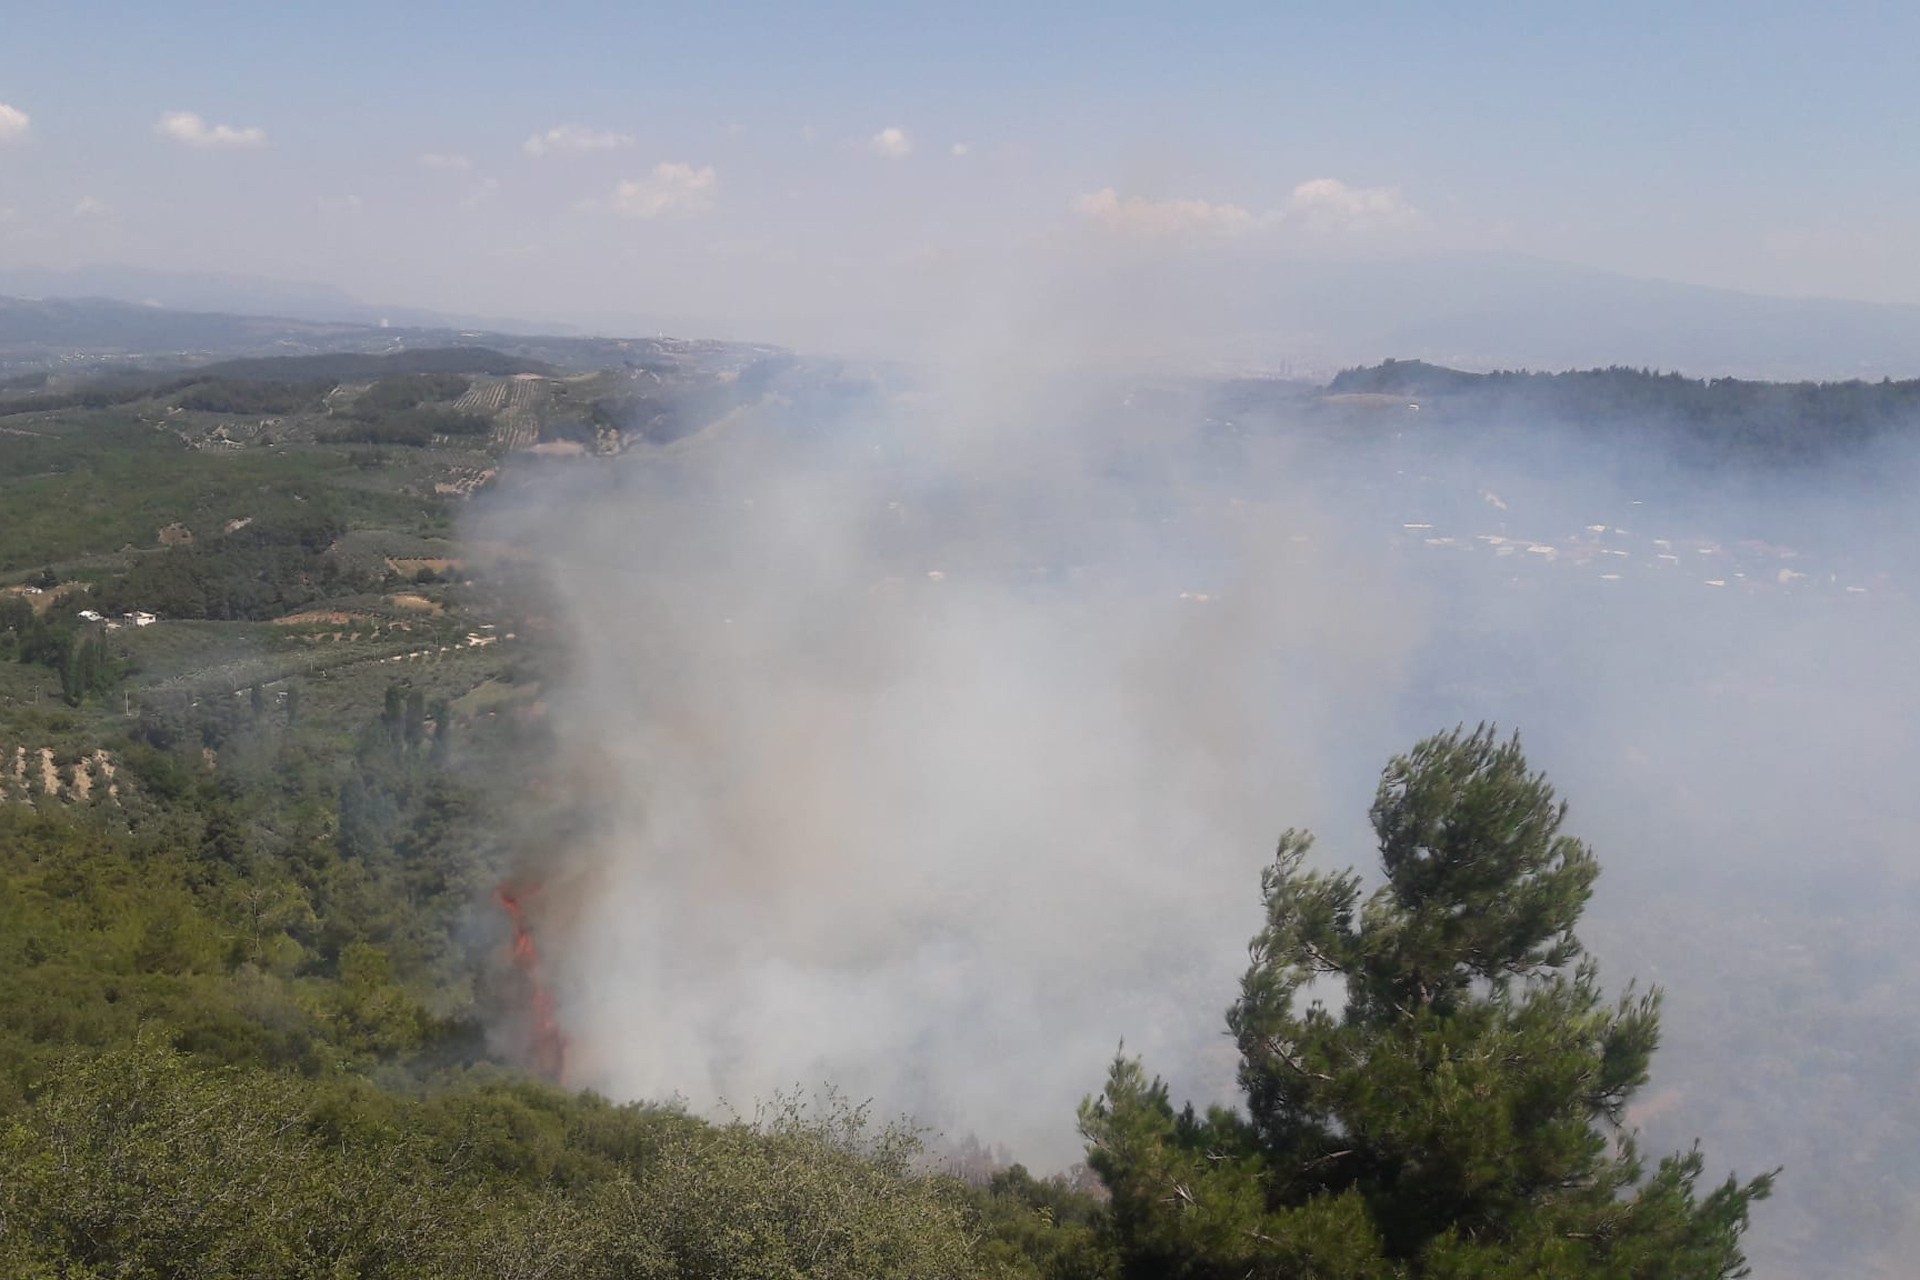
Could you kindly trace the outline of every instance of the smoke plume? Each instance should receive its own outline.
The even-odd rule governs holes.
[[[1840,1275],[1897,1255],[1920,1120],[1892,1024],[1920,997],[1920,972],[1903,944],[1916,922],[1911,730],[1920,702],[1907,655],[1914,619],[1904,458],[1732,480],[1546,424],[1522,432],[1426,428],[1403,406],[1333,417],[1286,389],[1229,410],[1210,388],[978,376],[925,383],[802,363],[760,402],[675,445],[596,465],[525,472],[482,518],[485,532],[535,555],[569,646],[566,673],[546,701],[588,811],[567,841],[539,849],[541,942],[574,1083],[622,1096],[738,1103],[823,1079],[1049,1168],[1077,1159],[1073,1114],[1122,1038],[1185,1097],[1231,1102],[1233,1059],[1221,1025],[1258,918],[1258,876],[1282,828],[1314,827],[1327,863],[1372,865],[1363,814],[1380,764],[1426,732],[1487,719],[1521,730],[1602,861],[1602,885],[1583,932],[1616,990],[1633,977],[1667,986],[1666,1043],[1637,1117],[1656,1152],[1701,1139],[1714,1168],[1788,1168],[1753,1237],[1761,1264]]]

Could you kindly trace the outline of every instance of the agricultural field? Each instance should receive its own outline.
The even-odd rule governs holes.
[[[114,363],[109,352],[41,365],[0,382],[0,783],[0,801],[46,811],[119,805],[137,826],[144,786],[140,767],[109,774],[119,761],[184,751],[213,777],[269,728],[314,750],[348,751],[371,717],[390,719],[396,695],[437,733],[457,734],[468,757],[484,754],[491,726],[510,737],[538,730],[540,673],[557,660],[525,623],[539,592],[509,548],[463,546],[460,511],[511,466],[572,463],[682,436],[763,390],[741,371],[768,364],[767,351],[714,344],[531,339],[502,352],[463,341],[458,347],[248,355],[232,360]]]
[[[194,736],[217,756],[222,742],[255,723],[295,716],[308,727],[340,729],[378,710],[393,686],[451,705],[485,685],[502,706],[524,645],[502,593],[487,582],[493,566],[464,555],[457,539],[459,506],[491,481],[510,452],[537,447],[556,398],[551,378],[516,374],[529,362],[469,351],[365,368],[366,357],[238,362],[204,378],[150,374],[100,392],[113,403],[50,403],[46,392],[0,392],[0,674],[0,801],[65,807],[104,799],[103,764],[137,745]]]

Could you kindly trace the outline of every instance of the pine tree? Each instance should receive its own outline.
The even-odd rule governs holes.
[[[1517,737],[1503,743],[1487,727],[1432,737],[1387,765],[1371,812],[1386,882],[1363,900],[1358,876],[1307,870],[1311,836],[1288,831],[1262,881],[1267,917],[1227,1023],[1238,1045],[1246,1112],[1173,1110],[1165,1086],[1124,1057],[1114,1064],[1104,1096],[1082,1106],[1091,1164],[1110,1188],[1115,1237],[1130,1275],[1213,1277],[1728,1277],[1746,1274],[1739,1245],[1751,1204],[1769,1194],[1773,1174],[1696,1193],[1704,1162],[1698,1150],[1662,1160],[1649,1178],[1623,1117],[1658,1044],[1659,992],[1629,993],[1610,1005],[1573,930],[1598,872],[1592,853],[1559,830],[1567,810],[1543,776],[1529,772]]]

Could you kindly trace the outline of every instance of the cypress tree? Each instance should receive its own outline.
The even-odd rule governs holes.
[[[407,692],[404,710],[404,741],[409,749],[418,749],[424,741],[424,730],[426,715],[424,693],[417,689]]]

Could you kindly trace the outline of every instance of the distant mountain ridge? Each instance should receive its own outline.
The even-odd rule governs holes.
[[[1920,374],[1920,306],[1835,299],[1778,297],[1636,277],[1569,264],[1512,255],[1476,255],[1406,264],[1385,280],[1347,282],[1348,289],[1368,283],[1378,295],[1351,298],[1348,305],[1376,302],[1387,313],[1398,312],[1371,351],[1390,351],[1468,367],[1573,369],[1621,365],[1683,370],[1695,376],[1735,376],[1775,380],[1910,377]]]
[[[0,296],[0,378],[28,388],[50,378],[66,384],[112,371],[195,369],[213,361],[356,354],[373,356],[426,349],[486,348],[532,363],[526,367],[577,372],[604,368],[676,366],[688,359],[717,360],[722,367],[744,367],[778,352],[768,346],[665,338],[606,338],[464,329],[387,326],[175,310],[105,299],[28,299]]]
[[[1920,375],[1920,306],[1832,299],[1775,297],[1653,279],[1520,255],[1499,253],[1388,257],[1263,258],[1237,245],[1218,245],[1087,272],[1070,282],[1075,313],[1138,315],[1143,297],[1155,299],[1157,313],[1147,319],[1172,364],[1323,379],[1342,368],[1379,359],[1384,352],[1460,369],[1636,367],[1683,370],[1693,375],[1778,379],[1902,378]]]
[[[1395,407],[1403,400],[1420,410],[1421,421],[1532,426],[1561,422],[1619,440],[1650,432],[1678,442],[1700,459],[1795,464],[1835,456],[1874,442],[1920,434],[1920,380],[1765,381],[1729,378],[1700,379],[1642,369],[1619,367],[1546,373],[1519,371],[1473,373],[1415,360],[1387,360],[1377,365],[1345,370],[1332,380],[1321,403],[1330,408],[1366,401],[1372,408]]]
[[[1461,369],[1629,367],[1680,369],[1694,375],[1779,379],[1903,378],[1920,375],[1920,306],[1835,299],[1778,297],[1655,279],[1513,253],[1268,257],[1240,245],[1216,244],[1157,255],[1069,264],[1044,288],[1067,316],[1122,316],[1146,326],[1146,339],[1090,350],[1091,363],[1136,368],[1143,359],[1183,371],[1286,373],[1319,379],[1389,353]],[[221,274],[100,265],[60,271],[0,266],[0,294],[29,299],[107,299],[173,314],[215,314],[322,325],[559,337],[596,333],[735,332],[741,325],[723,319],[601,314],[588,299],[568,313],[586,329],[559,322],[450,314],[414,307],[365,303],[336,287]],[[937,297],[914,298],[865,344],[880,356],[901,354],[885,344],[888,333],[923,359],[943,354],[946,308],[970,301],[964,292],[942,303]],[[831,324],[786,336],[813,350]],[[821,299],[821,318],[833,321],[838,300]]]
[[[318,322],[207,312],[192,312],[137,305],[104,298],[34,299],[0,296],[0,353],[116,352],[130,355],[169,352],[218,351],[255,346],[335,340],[355,334],[378,335],[380,330],[363,325]]]
[[[572,336],[580,331],[572,326],[490,316],[451,314],[423,308],[369,304],[334,286],[225,273],[181,272],[107,264],[63,270],[29,267],[0,268],[0,294],[27,299],[103,299],[174,311],[267,317],[311,322],[441,329],[482,329],[494,332]]]

